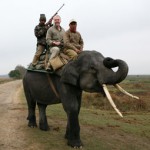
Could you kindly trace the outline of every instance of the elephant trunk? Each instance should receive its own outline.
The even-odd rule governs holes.
[[[97,77],[99,78],[101,82],[99,83],[104,84],[116,84],[124,80],[126,77],[128,73],[128,65],[123,60],[117,59],[115,60],[111,58],[108,57],[104,59],[103,63],[105,67],[107,67],[103,73],[101,71],[101,75]],[[118,70],[116,72],[111,69],[111,68],[115,68],[113,67],[118,67]]]
[[[98,73],[98,80],[101,85],[102,85],[104,92],[105,93],[107,98],[114,109],[118,114],[120,117],[124,117],[123,116],[119,110],[117,108],[107,88],[107,84],[114,85],[115,85],[120,82],[124,80],[126,77],[128,73],[128,66],[123,60],[119,60],[119,59],[114,60],[111,58],[105,58],[103,61],[104,66],[103,67],[105,68],[100,68],[101,72]],[[118,70],[116,72],[111,69],[115,67],[118,67]]]

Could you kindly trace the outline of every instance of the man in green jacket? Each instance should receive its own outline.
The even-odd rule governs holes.
[[[31,64],[30,67],[31,69],[35,69],[35,67],[38,61],[40,56],[46,48],[46,35],[48,28],[48,26],[44,23],[46,23],[46,19],[45,14],[40,14],[39,24],[35,27],[34,32],[35,35],[37,39],[37,47],[36,52],[33,59]]]
[[[82,52],[84,43],[80,33],[76,30],[77,28],[77,23],[73,18],[69,23],[69,28],[70,26],[69,30],[66,31],[63,37],[64,45],[64,53],[70,57],[70,59],[76,59],[77,55]]]

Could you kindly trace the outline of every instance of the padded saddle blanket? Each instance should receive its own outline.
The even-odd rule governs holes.
[[[64,55],[66,54],[60,53],[60,55],[54,58],[50,61],[50,63],[54,71],[54,74],[61,75],[61,72],[64,65],[68,63],[69,59],[68,56]],[[40,57],[38,62],[34,69],[33,69],[30,67],[31,63],[27,69],[28,71],[32,71],[37,72],[53,74],[52,72],[47,72],[49,71],[45,70],[45,66],[48,62],[50,55],[48,55],[44,52]]]

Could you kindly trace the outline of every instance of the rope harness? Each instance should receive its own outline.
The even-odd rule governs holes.
[[[55,88],[53,83],[49,75],[50,74],[47,74],[48,80],[49,83],[51,88],[52,88],[52,90],[55,94],[58,99],[60,99],[60,97],[57,91],[56,92],[56,88]]]

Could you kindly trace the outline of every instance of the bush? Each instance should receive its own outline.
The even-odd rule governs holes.
[[[17,79],[22,79],[24,75],[26,70],[25,67],[21,66],[22,65],[18,65],[14,68],[16,69],[9,72],[9,77]]]
[[[9,72],[9,77],[17,79],[20,79],[21,78],[21,74],[20,73],[18,70],[13,70]]]

